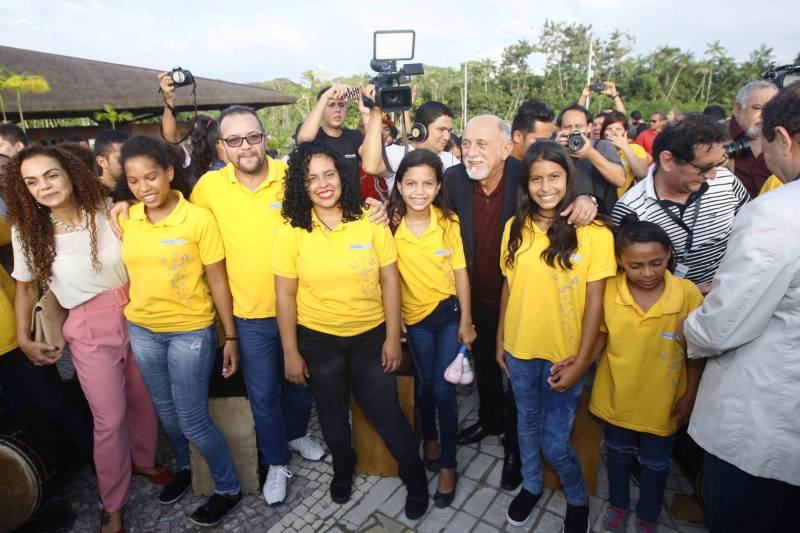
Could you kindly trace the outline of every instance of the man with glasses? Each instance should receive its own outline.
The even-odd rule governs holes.
[[[359,178],[359,148],[364,140],[364,136],[358,131],[343,127],[347,114],[347,100],[342,98],[355,93],[354,88],[346,85],[338,84],[320,90],[317,96],[317,103],[300,127],[296,135],[296,144],[317,140],[326,144],[332,149],[341,155],[352,178]],[[367,124],[369,117],[369,109],[359,105],[359,111],[365,116],[361,119]]]
[[[693,281],[705,295],[710,291],[712,279],[726,250],[735,215],[749,199],[749,195],[739,180],[723,166],[728,161],[722,145],[727,136],[722,126],[703,114],[689,114],[679,123],[668,126],[656,137],[653,149],[653,164],[645,178],[630,189],[613,208],[612,217],[617,225],[628,213],[635,213],[639,219],[654,222],[663,228],[672,240],[678,263],[675,274]]]
[[[643,147],[652,157],[653,153],[653,146],[656,136],[663,131],[668,124],[667,120],[664,114],[660,112],[656,112],[651,115],[649,122],[650,127],[637,135],[634,142]]]
[[[277,505],[285,500],[290,472],[287,467],[293,450],[308,460],[319,461],[324,455],[323,448],[306,434],[312,405],[311,397],[305,387],[287,382],[284,377],[282,354],[276,319],[276,299],[271,265],[274,236],[283,223],[281,212],[286,163],[266,156],[265,130],[254,110],[244,106],[233,106],[224,110],[219,117],[220,132],[226,154],[231,164],[220,170],[207,172],[200,178],[190,197],[191,202],[209,209],[214,214],[222,236],[226,252],[226,265],[233,301],[235,319],[239,338],[228,340],[238,341],[243,375],[254,420],[261,463],[268,469],[263,495],[268,505]]]

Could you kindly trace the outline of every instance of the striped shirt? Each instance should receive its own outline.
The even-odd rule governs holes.
[[[654,222],[665,230],[671,239],[679,263],[689,270],[682,276],[697,284],[711,282],[726,250],[734,218],[740,208],[750,199],[747,191],[738,179],[726,168],[718,167],[716,179],[707,181],[699,191],[691,195],[685,205],[659,199],[654,187],[653,176],[655,165],[651,165],[647,176],[623,195],[613,209],[612,216],[613,222],[617,225],[626,214],[635,212],[640,220]],[[692,247],[687,249],[688,240]]]

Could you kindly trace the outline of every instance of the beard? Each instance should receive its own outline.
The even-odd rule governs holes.
[[[468,163],[465,160],[464,164],[466,172],[469,178],[476,181],[480,181],[486,179],[489,175],[489,170],[487,162],[485,159],[482,158],[476,161],[483,164],[483,166],[480,170],[478,169],[471,169]]]
[[[746,131],[745,135],[748,139],[752,140],[760,138],[762,129],[762,122],[757,122],[749,127]]]
[[[265,154],[256,153],[256,157],[250,161],[250,159],[243,161],[241,155],[236,161],[235,167],[239,170],[247,174],[258,174],[262,170],[265,163]]]

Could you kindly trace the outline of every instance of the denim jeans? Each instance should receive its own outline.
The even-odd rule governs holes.
[[[215,358],[216,348],[216,333],[213,325],[203,329],[188,332],[158,333],[129,322],[128,326],[131,345],[142,376],[153,401],[162,427],[175,451],[180,469],[190,469],[189,451],[187,439],[198,448],[206,461],[215,484],[215,492],[219,494],[234,494],[239,492],[239,482],[228,445],[221,432],[211,419],[208,410],[208,385]]]
[[[564,489],[566,500],[571,505],[587,505],[588,495],[577,456],[570,443],[572,429],[583,389],[583,378],[566,392],[554,392],[547,383],[552,363],[543,359],[524,360],[515,358],[506,351],[505,359],[516,401],[518,425],[518,440],[522,464],[523,488],[534,494],[540,494],[543,490],[543,473],[539,453],[556,469]]]
[[[407,326],[407,336],[417,372],[422,431],[424,441],[435,441],[439,438],[436,425],[436,415],[438,410],[439,424],[441,435],[441,451],[439,463],[442,468],[456,468],[456,449],[458,414],[456,387],[444,379],[444,372],[455,357],[459,348],[458,331],[461,314],[457,299],[451,297],[439,303],[431,313],[418,323]]]
[[[640,489],[640,498],[636,508],[636,515],[647,522],[655,522],[660,515],[669,468],[671,454],[677,435],[661,436],[630,430],[604,422],[604,436],[607,452],[607,465],[609,484],[609,504],[622,509],[628,509],[630,503],[629,484],[633,456],[637,457],[641,466]]]
[[[254,420],[259,451],[263,466],[288,464],[291,454],[286,442],[306,435],[311,412],[312,398],[306,387],[285,381],[283,355],[276,318],[246,319],[235,317],[239,339],[240,361],[248,397]]]
[[[297,327],[298,347],[309,369],[309,386],[314,396],[324,439],[331,452],[334,472],[352,473],[355,465],[355,455],[352,449],[350,418],[350,406],[351,392],[362,408],[366,417],[380,436],[399,465],[400,477],[408,483],[413,476],[423,472],[417,440],[400,406],[395,373],[384,373],[381,363],[381,350],[386,337],[385,324],[381,325],[355,336],[343,337],[317,331],[301,326]]]

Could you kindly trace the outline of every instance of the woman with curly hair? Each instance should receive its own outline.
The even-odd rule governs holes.
[[[292,382],[309,386],[316,403],[324,438],[332,454],[334,474],[330,489],[332,500],[341,504],[349,501],[356,458],[351,443],[351,430],[349,422],[351,389],[367,416],[399,464],[401,477],[409,487],[404,511],[410,519],[421,518],[428,506],[427,480],[414,435],[400,407],[395,376],[401,357],[400,334],[400,282],[397,266],[397,253],[389,228],[371,223],[366,216],[356,180],[351,178],[338,154],[321,142],[299,144],[290,157],[281,212],[290,225],[282,228],[276,237],[273,260],[277,301],[277,317],[283,347],[286,379]]]
[[[105,210],[106,191],[93,173],[75,156],[57,147],[34,146],[22,150],[15,158],[5,190],[14,251],[15,267],[12,275],[17,281],[15,304],[19,347],[35,365],[49,365],[57,360],[63,348],[34,342],[30,337],[32,309],[37,300],[37,284],[46,284],[69,314],[63,329],[64,339],[69,344],[77,373],[94,418],[94,458],[103,509],[100,532],[124,531],[121,511],[129,496],[132,469],[158,483],[171,480],[170,472],[155,467],[157,439],[157,420],[155,411],[132,353],[123,310],[128,301],[128,280],[120,252],[120,245],[112,232]]]
[[[517,406],[518,437],[522,463],[522,488],[507,508],[507,521],[514,526],[523,526],[543,492],[540,454],[555,468],[563,486],[567,504],[563,531],[571,533],[588,531],[588,496],[577,456],[570,444],[570,436],[583,389],[583,378],[595,355],[594,347],[602,321],[605,280],[615,275],[617,269],[611,232],[601,219],[577,229],[559,214],[575,199],[574,170],[568,151],[555,141],[539,141],[530,146],[523,161],[515,216],[506,223],[501,242],[500,267],[505,279],[502,287],[496,350],[497,362],[510,380]]]

